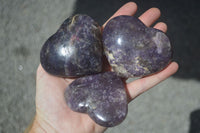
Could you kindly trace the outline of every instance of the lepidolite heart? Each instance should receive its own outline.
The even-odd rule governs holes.
[[[111,127],[116,125],[122,122],[125,118],[127,114],[127,109],[128,107],[127,102],[127,98],[125,90],[124,85],[120,78],[116,76],[117,75],[112,72],[105,72],[107,73],[102,73],[95,75],[88,76],[79,78],[74,81],[66,88],[65,95],[66,102],[69,107],[74,111],[85,113],[86,113],[97,123],[102,126],[107,127]]]
[[[45,43],[42,48],[40,54],[40,59],[42,67],[49,73],[57,76],[66,77],[74,77],[87,75],[101,72],[102,68],[102,50],[101,35],[100,26],[90,17],[86,15],[76,15],[65,20],[56,33],[49,38]]]
[[[170,43],[168,37],[161,31],[153,28],[147,27],[137,18],[132,16],[126,16],[122,15],[124,16],[119,16],[112,19],[107,23],[103,31],[103,42],[104,50],[109,62],[113,69],[119,76],[129,78],[127,77],[144,76],[157,72],[161,70],[167,66],[171,60],[172,56],[172,51]]]

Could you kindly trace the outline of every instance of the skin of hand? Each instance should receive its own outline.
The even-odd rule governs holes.
[[[36,104],[36,114],[32,123],[26,131],[30,133],[41,133],[45,132],[52,133],[99,133],[103,132],[107,129],[99,125],[94,122],[87,114],[79,113],[73,111],[66,105],[64,97],[64,93],[65,89],[74,79],[70,79],[57,77],[50,75],[46,72],[44,70],[40,64],[37,71],[36,82],[36,96],[35,100]],[[165,69],[158,73],[145,77],[136,80],[126,84],[127,92],[130,98],[129,102],[136,97],[159,83],[175,73],[178,69],[178,64],[175,62],[171,62]],[[151,26],[160,16],[160,10],[156,8],[151,8],[142,14],[139,18],[146,26]],[[122,15],[129,15],[131,16],[135,14],[137,9],[137,5],[133,2],[129,2],[121,7],[110,19],[117,16]],[[168,31],[167,30],[167,26],[164,22],[160,22],[155,24],[154,28],[158,29],[164,32]],[[101,27],[103,28],[106,23]]]

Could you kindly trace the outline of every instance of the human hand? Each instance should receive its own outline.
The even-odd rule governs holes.
[[[57,77],[50,75],[43,69],[40,64],[37,71],[36,84],[36,115],[30,130],[29,132],[33,133],[37,133],[48,132],[48,133],[55,132],[61,133],[65,132],[74,133],[99,133],[105,131],[107,127],[103,127],[95,123],[87,114],[79,113],[72,111],[67,105],[64,98],[64,92],[66,88],[74,79],[63,78]],[[145,77],[136,80],[127,84],[126,83],[127,92],[130,97],[130,101],[136,97],[154,86],[167,78],[173,74],[178,70],[178,64],[172,61],[165,69],[158,73]],[[146,26],[150,26],[158,19],[160,15],[160,11],[156,8],[152,8],[143,13],[139,18]],[[111,18],[121,15],[133,15],[136,13],[137,7],[135,3],[129,2],[120,8]],[[161,30],[166,33],[167,27],[165,23],[160,22],[155,25],[154,28]],[[103,27],[106,25],[104,23]]]

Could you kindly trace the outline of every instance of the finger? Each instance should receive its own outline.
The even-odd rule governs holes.
[[[135,14],[137,10],[137,6],[136,3],[133,2],[129,2],[127,3],[121,7],[121,8],[117,10],[115,14],[107,20],[105,24],[104,23],[103,28],[109,20],[117,16],[122,15],[127,15],[131,16]]]
[[[164,22],[160,22],[158,23],[153,27],[156,29],[160,30],[164,32],[167,32],[167,26]]]
[[[133,99],[137,96],[141,94],[151,88],[156,85],[162,81],[166,79],[170,76],[174,74],[178,69],[178,64],[175,62],[173,62],[169,64],[165,69],[160,72],[153,75],[142,78],[134,81],[127,84],[127,90],[129,95],[131,99]]]
[[[150,26],[151,25],[160,17],[161,13],[159,9],[157,8],[150,8],[150,9],[143,13],[139,18],[146,26]]]
[[[111,18],[121,15],[127,15],[131,16],[135,14],[137,10],[137,6],[136,3],[132,2],[129,2],[124,5],[119,9],[118,10]]]

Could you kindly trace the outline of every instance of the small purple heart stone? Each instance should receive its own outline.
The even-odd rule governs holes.
[[[67,87],[64,95],[66,100],[67,105],[74,111],[84,113],[86,113],[98,124],[105,127],[110,127],[115,126],[122,122],[125,118],[127,114],[128,105],[127,102],[127,98],[125,89],[124,85],[122,81],[115,73],[111,72],[105,72],[107,73],[102,73],[94,75],[87,76],[79,78],[74,81]]]
[[[132,77],[144,76],[152,74],[162,70],[168,65],[171,60],[172,56],[172,50],[170,42],[167,36],[161,31],[150,27],[146,27],[138,18],[132,16],[128,16],[122,15],[123,16],[118,16],[110,20],[106,25],[103,31],[103,44],[105,53],[112,68],[114,72],[116,72],[118,76],[125,77],[125,78]]]
[[[40,55],[40,59],[42,67],[49,73],[56,76],[65,77],[77,77],[86,75],[95,74],[101,72],[102,68],[102,48],[101,33],[100,26],[90,17],[86,15],[82,15],[78,14],[78,15],[73,16],[66,19],[54,35],[53,35],[46,41],[41,50]]]

